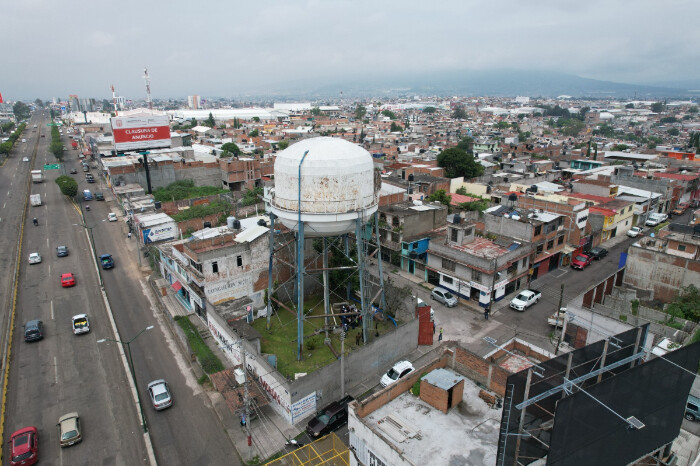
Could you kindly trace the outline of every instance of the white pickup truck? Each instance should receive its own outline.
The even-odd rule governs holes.
[[[520,292],[510,303],[510,308],[523,312],[529,307],[538,302],[541,297],[541,292],[534,290],[528,289]]]
[[[30,202],[32,206],[40,206],[42,205],[41,194],[33,194],[31,195],[30,196]]]

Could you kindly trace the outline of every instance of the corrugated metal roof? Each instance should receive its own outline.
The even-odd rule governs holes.
[[[247,229],[240,233],[235,237],[235,241],[239,243],[249,242],[249,243],[253,241],[257,238],[268,232],[269,230],[268,228],[260,225],[256,225]]]
[[[461,381],[466,379],[464,377],[446,369],[441,368],[432,371],[423,378],[426,382],[444,390],[448,390],[456,385]]]

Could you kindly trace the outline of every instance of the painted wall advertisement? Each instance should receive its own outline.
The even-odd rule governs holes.
[[[308,415],[316,411],[316,392],[314,392],[309,395],[293,404],[291,410],[291,422],[294,423],[298,420],[302,419]]]

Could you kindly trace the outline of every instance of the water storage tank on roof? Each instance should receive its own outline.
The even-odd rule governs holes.
[[[379,172],[375,172],[371,155],[368,151],[343,139],[326,137],[318,137],[301,141],[278,153],[274,167],[275,187],[270,196],[272,211],[284,225],[293,230],[297,230],[299,202],[299,166],[305,152],[309,151],[301,166],[301,217],[306,226],[304,232],[305,236],[333,236],[353,231],[355,226],[354,222],[359,216],[365,221],[377,210],[378,194],[381,183]]]

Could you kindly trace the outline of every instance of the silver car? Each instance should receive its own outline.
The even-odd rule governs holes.
[[[166,409],[172,405],[173,401],[167,382],[162,379],[151,381],[148,385],[148,389],[149,395],[155,409],[160,410]]]
[[[448,291],[444,289],[440,288],[434,288],[431,293],[431,298],[440,302],[449,307],[453,307],[457,305],[458,301],[456,297]]]

